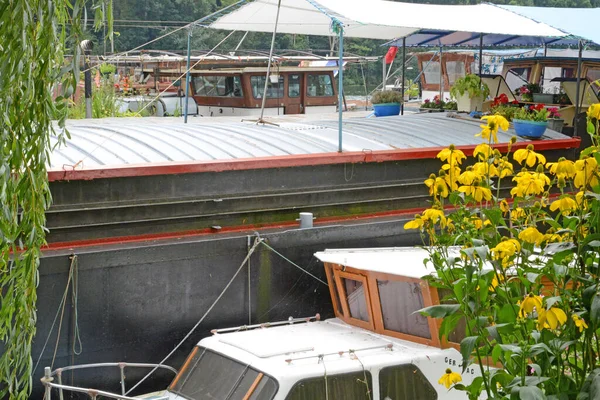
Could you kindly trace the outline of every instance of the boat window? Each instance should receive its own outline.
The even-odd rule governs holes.
[[[437,392],[418,367],[412,364],[407,364],[396,366],[383,368],[379,373],[380,399],[407,400],[412,400],[416,399],[423,400],[436,400],[438,397]]]
[[[372,381],[371,374],[365,370],[360,372],[338,375],[329,375],[300,381],[295,384],[286,398],[286,400],[295,400],[334,399],[355,400],[372,399]],[[327,395],[325,391],[327,386]]]
[[[324,97],[333,96],[334,94],[333,86],[330,74],[307,74],[307,95],[311,97]]]
[[[300,75],[289,75],[288,80],[288,97],[292,98],[299,97],[300,95]]]
[[[193,78],[194,89],[197,96],[216,97],[243,97],[241,80],[239,76],[197,76]]]
[[[342,280],[345,290],[351,318],[355,318],[369,323],[369,318],[368,307],[366,298],[365,285],[360,281],[346,278],[342,278]]]
[[[507,73],[505,77],[507,84],[511,90],[511,91],[515,92],[516,89],[521,87],[527,84],[530,74],[531,68],[511,68]]]
[[[171,385],[169,390],[191,400],[241,400],[247,398],[255,400],[271,400],[277,390],[277,384],[273,379],[246,365],[217,353],[201,347],[196,347]]]
[[[335,308],[335,312],[336,311],[340,313],[343,313],[339,295],[337,284],[333,274],[333,270],[330,266],[326,265],[325,268],[326,273],[328,282],[330,287],[330,291]]]
[[[270,78],[267,87],[267,98],[280,98],[284,97],[284,76],[279,76],[278,80],[274,83]],[[253,97],[258,99],[263,97],[265,80],[265,76],[251,76],[251,82]]]
[[[377,280],[377,284],[378,288],[384,327],[385,329],[429,339],[431,338],[431,334],[427,318],[416,312],[424,307],[422,291],[419,283],[402,281]]]
[[[422,62],[422,69],[426,84],[440,84],[440,63],[437,61],[433,61],[428,64],[428,62]]]
[[[462,61],[446,61],[446,70],[448,77],[449,84],[453,84],[457,79],[465,76],[465,63]]]

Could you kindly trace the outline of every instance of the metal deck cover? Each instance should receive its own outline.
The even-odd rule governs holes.
[[[67,128],[71,136],[66,146],[58,147],[52,152],[50,170],[78,169],[187,162],[245,159],[338,152],[338,130],[336,121],[310,121],[303,123],[284,122],[278,125],[257,125],[251,122],[212,122],[208,118],[194,119],[188,124],[183,124],[182,119],[168,118],[116,118],[106,119],[69,121]],[[346,118],[343,123],[343,150],[347,152],[444,147],[451,145],[476,145],[483,142],[481,138],[474,136],[481,131],[481,121],[463,118],[451,118],[442,113],[433,113],[381,118]],[[512,129],[507,132],[498,132],[499,143],[507,143],[515,133]],[[569,137],[547,129],[543,139],[568,139]]]

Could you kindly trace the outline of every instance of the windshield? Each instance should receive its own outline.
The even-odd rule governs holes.
[[[271,400],[277,391],[277,385],[275,380],[244,364],[202,347],[195,347],[171,385],[169,390],[191,400]]]

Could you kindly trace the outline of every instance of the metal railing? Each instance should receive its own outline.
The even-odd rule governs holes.
[[[136,368],[161,368],[172,372],[176,375],[178,371],[172,367],[160,364],[134,363],[119,362],[117,363],[100,363],[75,365],[59,368],[53,371],[49,367],[45,367],[44,372],[44,376],[41,381],[45,388],[44,400],[51,400],[51,393],[53,388],[59,390],[59,399],[64,400],[64,391],[83,393],[87,394],[91,400],[95,400],[99,396],[115,399],[124,400],[140,400],[133,397],[126,396],[125,375],[125,367]],[[120,373],[121,395],[96,389],[65,385],[62,382],[62,373],[66,371],[95,368],[104,368],[107,367],[119,367]],[[57,383],[54,383],[54,376],[57,380]]]
[[[235,332],[256,329],[261,328],[261,329],[278,326],[287,325],[291,325],[299,323],[309,322],[314,321],[320,321],[320,314],[316,314],[315,316],[306,317],[302,318],[296,318],[290,317],[286,320],[276,322],[272,322],[250,325],[243,325],[235,327],[216,329],[211,330],[212,335],[213,334]]]

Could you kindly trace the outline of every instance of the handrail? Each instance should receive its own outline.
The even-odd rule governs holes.
[[[137,363],[117,362],[112,363],[98,363],[74,365],[58,368],[52,372],[49,366],[44,368],[44,376],[41,381],[45,388],[45,400],[51,400],[51,395],[52,387],[59,390],[60,400],[63,400],[63,391],[70,391],[88,394],[92,400],[96,400],[97,396],[102,396],[119,400],[132,400],[137,399],[125,395],[126,391],[125,384],[125,367],[140,368],[161,368],[172,372],[176,375],[178,372],[175,368],[161,364]],[[121,395],[118,394],[96,389],[65,385],[62,384],[62,372],[80,369],[99,368],[104,368],[106,367],[119,367],[121,379]],[[55,375],[58,383],[53,383]]]
[[[258,324],[250,325],[245,325],[234,327],[210,330],[212,334],[232,332],[242,331],[255,329],[260,328],[267,328],[275,326],[288,325],[292,325],[298,323],[316,321],[320,321],[320,314],[315,314],[317,315],[303,318],[296,318],[290,317],[286,320],[275,322],[270,322]]]

